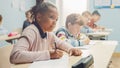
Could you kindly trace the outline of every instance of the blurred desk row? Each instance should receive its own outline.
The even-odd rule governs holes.
[[[87,33],[87,36],[92,40],[108,40],[108,37],[113,30],[111,29],[106,29],[103,31],[99,31],[91,33]]]

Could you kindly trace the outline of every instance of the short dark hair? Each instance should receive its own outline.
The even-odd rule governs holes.
[[[94,11],[93,11],[92,15],[96,15],[101,16],[100,13],[96,10]]]
[[[68,23],[74,24],[78,23],[81,27],[84,23],[81,19],[82,18],[80,14],[73,13],[69,15],[68,15],[66,19],[66,28],[68,28]]]
[[[37,5],[45,0],[36,0],[36,5]]]

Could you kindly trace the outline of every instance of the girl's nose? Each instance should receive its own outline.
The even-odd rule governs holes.
[[[54,20],[53,23],[53,25],[56,25],[56,20]]]

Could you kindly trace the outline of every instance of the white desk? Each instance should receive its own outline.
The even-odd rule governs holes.
[[[0,41],[6,41],[12,44],[13,44],[15,43],[15,39],[18,39],[21,35],[22,34],[17,34],[17,35],[9,37],[7,36],[9,35],[0,35]]]
[[[107,36],[111,33],[109,32],[95,32],[91,33],[87,33],[88,36],[90,36],[90,35],[94,37],[103,36]]]
[[[107,29],[103,30],[105,32],[112,32],[113,30],[114,29],[105,28]]]
[[[87,37],[88,36],[93,40],[100,40],[100,38],[108,39],[108,34],[109,36],[110,32],[94,32],[92,33],[87,33]]]
[[[95,41],[95,43],[91,48],[90,46],[90,50],[89,48],[91,54],[93,55],[94,59],[94,68],[107,68],[109,62],[113,53],[116,46],[118,44],[117,41]],[[78,60],[82,57],[81,56],[75,57],[76,56],[71,56],[69,59],[69,68],[71,68],[72,65],[78,61],[80,61]],[[22,64],[16,65],[12,65],[12,68],[28,68],[30,66],[30,62],[29,64]]]
[[[115,46],[119,43],[116,41],[97,41],[95,45],[96,46],[91,47],[90,50],[90,51],[94,58],[94,68],[107,68],[109,62],[111,58],[115,48],[117,47]]]
[[[0,41],[6,40],[10,40],[19,38],[21,35],[19,34],[14,36],[8,37],[8,35],[0,35]]]

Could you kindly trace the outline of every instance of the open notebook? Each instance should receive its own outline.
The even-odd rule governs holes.
[[[29,68],[68,68],[68,66],[69,60],[68,55],[64,55],[62,58],[58,59],[51,60],[41,61],[37,61],[32,63]]]
[[[69,56],[67,55],[63,55],[63,57],[59,59],[50,60],[42,61],[37,61],[32,63],[29,68],[68,68],[69,66],[68,67],[69,63]],[[81,58],[84,58],[90,55],[90,54],[89,50],[80,50],[83,52],[81,56],[83,57]]]

